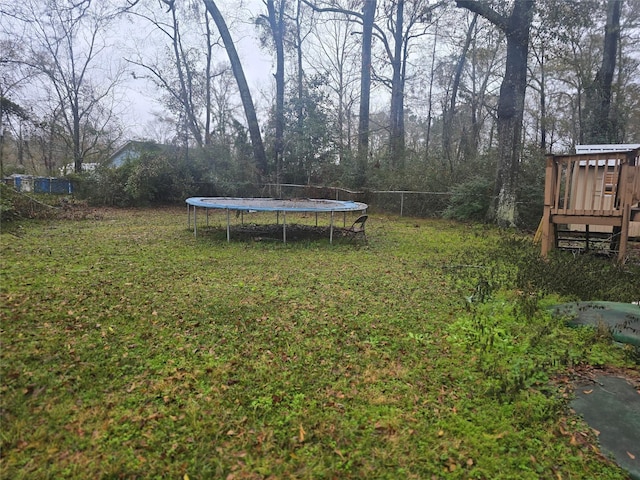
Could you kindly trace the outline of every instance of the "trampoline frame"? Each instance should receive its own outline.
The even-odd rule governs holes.
[[[191,229],[191,207],[193,207],[194,236],[197,237],[197,207],[204,208],[207,213],[207,226],[209,209],[226,210],[226,216],[227,224],[226,228],[227,242],[230,242],[230,211],[239,211],[243,216],[244,212],[275,211],[277,215],[277,223],[279,223],[279,213],[283,212],[283,243],[286,243],[286,212],[305,212],[316,213],[316,227],[317,225],[317,214],[323,212],[330,213],[330,244],[333,244],[334,216],[335,212],[344,212],[346,224],[346,212],[366,212],[368,205],[361,202],[320,199],[288,199],[229,197],[191,197],[186,200],[187,208],[188,228]]]

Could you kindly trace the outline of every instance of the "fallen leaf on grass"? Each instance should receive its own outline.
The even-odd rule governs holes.
[[[300,424],[299,429],[299,439],[300,443],[304,442],[306,433],[302,425],[303,424]]]

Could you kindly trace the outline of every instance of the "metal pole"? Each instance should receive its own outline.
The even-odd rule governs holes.
[[[229,244],[230,240],[230,213],[229,209],[226,209],[227,217],[227,241]]]
[[[286,211],[283,211],[283,243],[287,244],[286,243]]]
[[[188,221],[188,229],[190,229],[190,218],[191,214],[190,209],[190,204],[187,203],[187,207]]]
[[[334,216],[334,211],[331,211],[330,222],[330,243],[332,246],[333,236]]]
[[[194,207],[194,237],[197,237],[197,210],[195,204]]]
[[[400,215],[402,218],[403,214],[403,210],[404,196],[404,192],[401,192],[401,202]]]

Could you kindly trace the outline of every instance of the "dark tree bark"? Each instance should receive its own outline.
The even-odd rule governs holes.
[[[464,66],[466,62],[467,53],[470,47],[477,20],[478,14],[475,14],[468,28],[464,46],[456,65],[453,82],[451,88],[451,92],[448,106],[443,113],[443,128],[442,137],[444,153],[448,161],[451,173],[453,173],[453,156],[452,149],[453,121],[455,114],[457,96]]]
[[[211,133],[212,105],[212,96],[211,92],[212,86],[212,64],[213,46],[211,40],[212,33],[209,18],[205,15],[205,22],[207,46],[207,50],[205,70],[205,101],[206,105],[205,114],[205,144],[210,146],[212,137]]]
[[[403,166],[404,150],[404,89],[403,61],[402,48],[404,43],[403,39],[404,17],[404,0],[398,0],[396,7],[396,13],[394,39],[394,52],[391,61],[393,74],[392,78],[390,114],[390,131],[389,146],[390,164],[392,168]]]
[[[307,0],[301,0],[316,12],[330,12],[342,14],[352,17],[357,18],[363,27],[362,38],[361,71],[360,97],[357,162],[355,180],[355,187],[362,187],[366,181],[366,173],[369,149],[371,73],[372,56],[371,52],[376,6],[376,0],[363,0],[362,12],[335,7],[320,8]]]
[[[238,87],[241,99],[247,120],[254,156],[258,169],[262,175],[267,174],[267,161],[258,121],[251,95],[236,48],[225,21],[218,8],[213,0],[203,0],[207,10],[215,22],[222,39],[225,46]]]
[[[519,169],[519,158],[521,150],[521,139],[525,94],[527,83],[527,62],[530,28],[532,20],[535,0],[521,0],[515,1],[509,16],[501,15],[489,6],[487,2],[480,0],[456,0],[457,6],[467,9],[484,17],[504,32],[507,40],[507,54],[504,79],[501,85],[497,111],[498,165],[494,191],[494,197],[487,215],[488,220],[505,227],[515,225],[517,217],[516,194]]]
[[[274,0],[266,0],[268,15],[268,20],[276,52],[276,70],[275,74],[276,88],[275,125],[274,161],[276,170],[277,182],[279,182],[282,166],[282,158],[284,146],[284,124],[285,126],[284,114],[285,80],[284,55],[284,12],[286,5],[286,0],[279,0],[277,12]]]
[[[618,143],[618,134],[615,120],[611,116],[611,100],[612,86],[616,63],[617,50],[620,33],[620,20],[622,0],[607,0],[607,18],[606,22],[602,63],[591,85],[586,90],[586,124],[584,140],[589,143]]]
[[[373,25],[375,16],[376,4],[376,0],[365,0],[363,10],[363,25],[361,67],[360,97],[358,139],[358,156],[356,182],[356,186],[360,187],[364,185],[366,181],[366,174],[369,146],[370,97],[371,89],[371,66],[372,56],[371,52]]]

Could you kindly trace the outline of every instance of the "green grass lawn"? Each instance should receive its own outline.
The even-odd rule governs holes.
[[[615,347],[603,333],[569,329],[546,313],[545,303],[567,298],[523,290],[517,263],[499,255],[503,234],[490,227],[371,214],[367,227],[368,243],[339,241],[330,246],[327,238],[294,242],[225,240],[222,214],[211,215],[209,228],[201,225],[197,239],[187,227],[186,209],[106,210],[94,219],[25,222],[1,234],[1,384],[0,475],[4,478],[188,478],[192,479],[333,478],[545,478],[562,479],[625,478],[625,473],[600,454],[594,434],[569,411],[563,381],[578,367],[607,364],[639,371],[628,351]],[[287,221],[314,223],[315,219],[287,216]],[[244,218],[268,222],[267,215]]]

